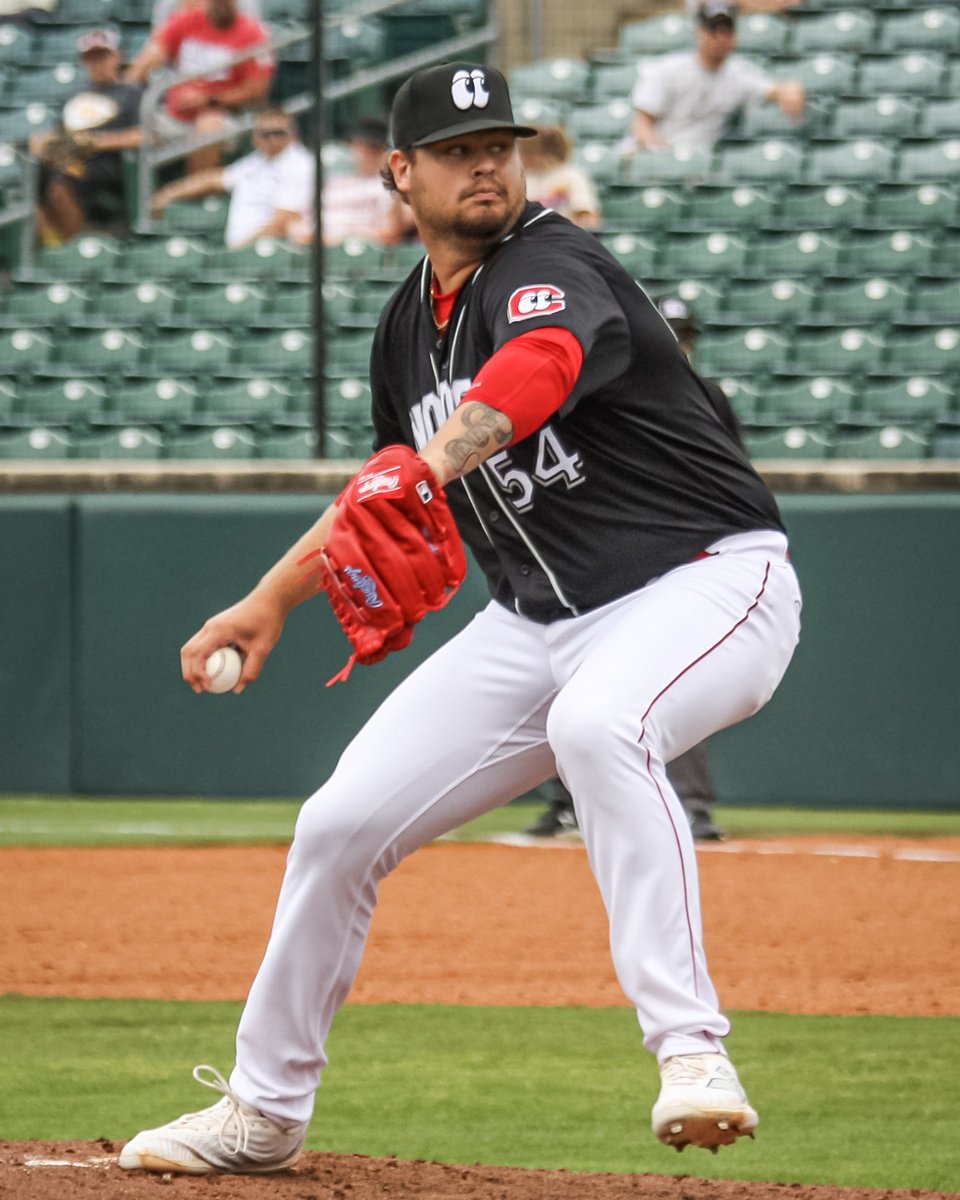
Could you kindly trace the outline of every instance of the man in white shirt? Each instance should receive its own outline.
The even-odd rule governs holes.
[[[736,8],[731,4],[710,0],[699,8],[695,25],[696,49],[665,55],[646,65],[631,95],[634,112],[633,137],[638,149],[653,150],[669,147],[709,151],[722,135],[731,116],[745,104],[776,102],[787,116],[799,119],[806,103],[803,85],[796,81],[777,81],[745,59],[733,54],[736,43]]]
[[[215,168],[193,173],[158,190],[151,201],[152,212],[157,217],[171,202],[226,191],[231,195],[225,238],[228,249],[238,249],[264,237],[283,237],[302,243],[311,240],[314,223],[315,189],[315,160],[298,139],[294,119],[280,108],[270,108],[259,113],[253,132],[254,152],[224,168]]]
[[[349,138],[353,162],[353,171],[332,174],[325,180],[322,205],[323,239],[325,244],[336,245],[353,238],[382,243],[396,242],[405,232],[397,198],[385,189],[381,175],[389,148],[387,121],[377,116],[364,116],[358,120]]]

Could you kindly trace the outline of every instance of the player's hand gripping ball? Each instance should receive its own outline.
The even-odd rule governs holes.
[[[207,660],[205,666],[206,673],[210,681],[209,691],[219,694],[231,691],[239,681],[242,670],[243,661],[238,651],[232,646],[226,646],[215,651]]]

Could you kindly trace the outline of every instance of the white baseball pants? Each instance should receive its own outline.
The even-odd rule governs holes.
[[[782,534],[765,532],[727,537],[710,548],[716,553],[669,572],[641,589],[584,616],[539,626],[493,603],[398,686],[349,745],[330,779],[301,809],[267,948],[240,1021],[231,1086],[242,1099],[284,1122],[309,1121],[325,1058],[324,1039],[359,967],[380,880],[413,850],[559,773],[572,794],[588,856],[608,913],[612,956],[620,984],[638,1014],[645,1046],[661,1060],[675,1054],[720,1050],[730,1024],[719,1009],[703,950],[696,856],[687,820],[665,774],[665,764],[712,733],[753,714],[770,698],[787,668],[799,635],[800,593]]]

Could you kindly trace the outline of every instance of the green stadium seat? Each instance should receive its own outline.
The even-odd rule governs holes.
[[[786,54],[792,28],[791,22],[781,17],[766,13],[753,13],[741,15],[737,22],[737,48],[740,53],[753,56],[766,57]],[[688,46],[693,42],[691,36]]]
[[[881,18],[876,47],[883,52],[892,53],[913,49],[948,50],[955,52],[960,49],[960,16],[955,7],[930,7],[917,11],[887,14]]]
[[[811,311],[817,294],[813,286],[801,278],[780,278],[775,277],[754,281],[743,280],[729,288],[723,308],[723,320],[739,325],[758,324],[790,324],[804,321]]]
[[[862,223],[868,210],[869,192],[862,187],[840,183],[816,184],[795,183],[787,186],[783,192],[778,215],[778,224],[785,230],[810,228],[835,229],[839,227],[848,228]]]
[[[366,376],[369,371],[372,336],[369,331],[348,333],[340,333],[333,337],[328,337],[325,344],[325,373],[330,377],[338,377],[359,375]]]
[[[375,17],[351,18],[341,22],[328,24],[324,37],[324,58],[330,61],[339,61],[354,66],[376,64],[384,58],[387,32],[383,21]]]
[[[669,282],[668,286],[658,289],[664,292],[668,291],[678,296],[686,302],[698,321],[705,323],[712,321],[722,312],[724,304],[724,292],[716,279],[704,278],[682,278]]]
[[[359,378],[330,379],[325,383],[324,392],[325,418],[332,425],[367,423],[370,418],[372,403],[371,389],[369,383]]]
[[[754,460],[773,459],[820,460],[826,458],[830,449],[830,438],[828,430],[822,427],[795,425],[764,427],[744,427],[744,440],[749,454]]]
[[[63,423],[72,424],[87,421],[101,414],[105,409],[108,397],[107,390],[102,381],[78,378],[64,380],[53,385],[35,386],[25,390],[22,402],[22,410],[33,422]]]
[[[268,300],[267,292],[263,287],[247,282],[229,282],[206,285],[192,284],[185,288],[174,315],[174,322],[193,328],[220,328],[227,332],[233,330],[241,337],[248,327],[257,324],[266,309]]]
[[[163,440],[156,430],[139,426],[130,426],[93,431],[77,435],[75,443],[75,457],[83,459],[108,460],[131,460],[140,461],[161,459],[163,452]]]
[[[90,25],[100,28],[124,17],[125,2],[122,7],[119,0],[61,0],[54,11],[58,22],[74,25]],[[80,34],[77,29],[74,34]]]
[[[141,326],[154,327],[165,324],[171,319],[175,307],[178,303],[178,295],[173,286],[165,282],[144,281],[139,283],[115,284],[102,287],[96,299],[89,307],[84,319],[86,325],[100,324],[117,327],[128,326]]]
[[[906,308],[908,301],[908,288],[895,280],[879,277],[867,278],[828,280],[822,281],[818,290],[817,316],[820,320],[838,325],[857,323],[879,323],[897,319]]]
[[[956,374],[960,368],[960,326],[956,322],[951,325],[919,329],[908,328],[892,329],[887,336],[886,364],[889,371],[904,374],[948,373]]]
[[[658,256],[657,242],[654,238],[628,233],[600,234],[600,240],[608,250],[635,279],[642,280],[655,275]]]
[[[306,326],[311,324],[313,317],[313,287],[309,285],[287,285],[278,288],[260,315],[261,321],[266,324],[293,326]],[[328,287],[324,289],[325,318],[333,325],[351,315],[342,306],[333,304],[333,297]],[[352,292],[348,293],[351,306],[355,299]]]
[[[908,183],[879,186],[875,189],[870,208],[870,223],[880,228],[901,229],[913,227],[920,229],[928,229],[932,226],[947,225],[957,220],[960,215],[960,190],[957,185],[940,183]]]
[[[629,100],[646,59],[631,58],[627,61],[594,61],[591,66],[591,81],[588,99],[595,103]]]
[[[563,126],[567,123],[568,111],[568,105],[561,102],[531,97],[515,101],[513,107],[516,120],[520,123],[538,126]]]
[[[864,138],[811,146],[806,168],[806,178],[812,182],[838,183],[843,182],[884,182],[893,179],[895,150],[889,143],[873,139]]]
[[[188,419],[196,412],[199,401],[199,389],[192,378],[158,377],[138,381],[124,380],[112,391],[109,409],[110,414],[120,422],[127,424],[145,423],[166,424],[178,424]]]
[[[30,65],[54,66],[58,64],[74,64],[77,60],[76,40],[80,30],[71,25],[47,25],[39,30],[34,45]]]
[[[806,230],[799,233],[778,234],[774,233],[757,236],[751,249],[751,270],[762,276],[782,277],[835,274],[840,260],[842,245],[836,238],[815,230]]]
[[[659,266],[661,273],[670,277],[682,277],[688,275],[722,275],[726,277],[743,274],[747,260],[748,244],[743,236],[722,232],[675,234],[664,241]]]
[[[571,158],[572,163],[582,169],[592,180],[596,186],[601,188],[623,178],[623,182],[634,182],[624,170],[622,157],[616,145],[609,142],[591,140],[574,146]],[[650,179],[642,179],[638,182],[658,182],[655,176]]]
[[[158,223],[160,232],[171,237],[178,234],[189,238],[222,234],[226,225],[229,203],[226,197],[215,195],[206,197],[198,201],[179,201],[168,206],[161,215]]]
[[[592,104],[573,107],[566,117],[565,123],[566,132],[573,141],[594,140],[617,140],[630,133],[632,121],[632,109],[628,99],[620,98],[597,104]]]
[[[317,436],[313,429],[298,429],[275,430],[263,435],[259,439],[259,457],[266,459],[309,460],[316,458]]]
[[[62,106],[72,95],[81,90],[81,85],[85,77],[80,67],[76,65],[75,34],[73,35],[74,47],[69,57],[51,67],[22,67],[17,74],[15,87],[18,101],[24,104],[38,102],[52,106]],[[40,44],[44,44],[45,36]]]
[[[26,428],[10,433],[0,432],[0,459],[58,460],[70,457],[73,450],[73,440],[67,431],[40,425],[30,428]]]
[[[144,344],[139,331],[120,328],[107,328],[96,330],[80,331],[60,340],[55,361],[47,365],[46,372],[62,378],[81,373],[103,376],[135,373],[144,353]]]
[[[731,404],[738,419],[741,423],[754,420],[759,407],[761,394],[754,380],[750,378],[731,375],[726,375],[716,380],[724,392]]]
[[[312,332],[309,328],[288,328],[250,336],[239,343],[236,361],[238,368],[255,369],[258,373],[284,375],[304,375],[310,373],[314,360],[314,342]],[[367,335],[363,335],[368,348],[367,353],[368,359],[370,339]]]
[[[906,183],[926,180],[943,180],[960,181],[960,138],[923,142],[915,144],[905,144],[901,147],[898,176],[900,180]]]
[[[402,242],[386,247],[384,278],[397,281],[401,281],[407,277],[413,269],[421,265],[425,255],[424,246],[418,241],[412,242]]]
[[[257,444],[253,433],[246,428],[223,425],[215,428],[185,431],[167,437],[165,457],[169,459],[216,460],[250,459],[256,456]]]
[[[208,252],[204,243],[199,240],[176,236],[162,239],[144,239],[130,244],[126,252],[123,272],[132,280],[179,279],[199,278],[203,275]]]
[[[931,139],[960,136],[960,97],[953,96],[945,99],[934,98],[927,100],[920,113],[917,130],[919,137]]]
[[[621,26],[619,41],[620,48],[630,54],[655,55],[690,49],[694,41],[694,33],[692,23],[684,13],[669,12],[638,21],[628,22]]]
[[[291,281],[307,282],[310,278],[312,255],[310,247],[295,247],[280,240],[269,238],[260,238],[254,244],[235,250],[218,250],[210,254],[206,269],[209,277],[218,277],[227,282],[245,280],[287,279]],[[332,262],[334,246],[324,250],[325,260],[329,256]]]
[[[861,275],[906,275],[926,273],[933,259],[934,245],[930,238],[909,230],[899,230],[851,235],[844,249],[843,262],[851,273]]]
[[[792,53],[800,55],[813,55],[824,52],[861,53],[870,48],[874,42],[875,24],[873,16],[852,8],[838,12],[804,15],[802,10],[793,27],[791,45]]]
[[[848,415],[854,406],[857,394],[853,386],[847,381],[836,377],[811,375],[796,377],[780,377],[769,380],[760,409],[764,417],[773,417],[779,422],[802,421],[835,421]]]
[[[34,133],[50,130],[57,124],[59,113],[58,107],[40,102],[31,102],[22,107],[0,111],[0,141],[21,144],[26,143]]]
[[[932,95],[940,92],[944,82],[946,59],[942,53],[928,52],[910,52],[906,54],[865,58],[861,61],[858,78],[859,91],[865,96],[895,94]]]
[[[960,459],[960,429],[955,426],[934,429],[931,445],[931,457],[946,459]]]
[[[375,243],[355,238],[350,238],[342,243],[324,247],[324,269],[327,280],[362,278],[382,274],[386,261],[386,249]]]
[[[858,59],[854,54],[831,52],[812,55],[774,60],[770,65],[771,74],[778,79],[795,79],[802,83],[808,95],[817,96],[831,96],[848,95],[854,93]]]
[[[717,150],[716,174],[719,179],[739,183],[764,181],[771,182],[784,182],[799,179],[803,170],[804,152],[800,146],[792,142],[777,138],[741,145],[729,144]]]
[[[955,276],[960,275],[960,231],[956,228],[944,228],[935,236],[930,275]]]
[[[759,327],[754,327],[726,332],[711,330],[700,336],[696,351],[697,370],[707,376],[768,374],[777,372],[786,360],[789,347],[787,339],[777,330]]]
[[[368,426],[345,425],[343,426],[328,426],[325,431],[325,457],[336,460],[353,459],[365,460],[372,453],[373,439],[373,432]]]
[[[571,104],[586,100],[589,68],[584,60],[568,57],[559,57],[515,66],[510,71],[510,92],[520,98],[550,99]]]
[[[835,107],[831,124],[831,134],[839,139],[874,138],[887,138],[898,139],[916,132],[922,102],[918,98],[893,95],[882,95],[859,99],[842,100]]]
[[[16,66],[25,65],[34,61],[34,54],[35,32],[33,28],[0,21],[0,67],[9,64]]]
[[[637,152],[623,160],[621,169],[623,182],[642,185],[699,182],[710,175],[711,155],[704,151],[681,147],[672,148],[668,147],[661,150]],[[619,166],[620,156],[616,149],[610,149],[610,155]]]
[[[653,185],[646,187],[611,185],[604,193],[602,202],[603,222],[605,227],[614,227],[636,232],[661,229],[677,223],[684,209],[684,194],[680,187],[669,188]]]
[[[870,328],[855,327],[798,332],[793,339],[792,351],[793,361],[798,370],[815,375],[835,373],[843,375],[866,374],[875,370],[879,364],[884,348],[883,338]]]
[[[956,321],[960,312],[960,281],[956,277],[942,280],[922,279],[916,281],[910,296],[909,307],[904,314],[905,318],[932,324],[948,324]]]
[[[214,380],[203,392],[200,409],[204,416],[214,419],[219,423],[241,423],[259,421],[271,421],[289,411],[290,389],[279,379],[264,375],[252,377],[244,380]]]
[[[44,249],[38,256],[32,275],[54,281],[71,281],[91,279],[102,281],[116,277],[122,272],[124,260],[124,245],[115,239],[87,235],[75,239],[62,246]]]
[[[357,284],[349,312],[334,303],[327,302],[327,314],[335,324],[346,324],[375,326],[386,304],[396,289],[395,281],[375,280],[360,280]]]
[[[749,141],[768,139],[805,140],[823,134],[828,127],[835,103],[833,97],[813,94],[807,98],[803,113],[798,117],[789,116],[782,111],[778,104],[758,103],[747,105],[741,112],[739,122],[733,132],[734,136]]]
[[[952,390],[944,381],[933,376],[913,375],[907,376],[870,378],[864,381],[861,391],[861,411],[870,418],[915,421],[939,419],[948,415],[951,408]]]
[[[47,365],[53,355],[54,343],[50,332],[44,329],[24,328],[0,330],[0,360],[4,373],[30,374]]]
[[[6,142],[0,142],[0,187],[8,188],[20,191],[22,177],[20,161],[14,146]]]
[[[150,365],[154,373],[200,375],[223,374],[233,363],[238,342],[221,330],[213,328],[203,328],[190,331],[164,334],[153,341],[150,352]]]
[[[19,392],[17,384],[12,380],[0,377],[0,425],[2,425],[13,412],[19,399]]]
[[[0,326],[32,327],[41,328],[73,323],[82,317],[89,303],[90,295],[88,291],[72,283],[61,282],[34,286],[20,285],[0,300]]]
[[[716,185],[704,184],[689,188],[687,205],[683,213],[683,223],[685,227],[719,231],[732,231],[755,230],[769,222],[778,196],[772,186],[760,184]]]
[[[833,457],[840,459],[858,459],[879,460],[888,459],[894,461],[924,459],[929,453],[929,441],[922,431],[904,426],[892,425],[838,430],[834,436]]]

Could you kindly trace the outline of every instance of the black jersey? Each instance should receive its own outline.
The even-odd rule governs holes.
[[[371,367],[376,448],[400,441],[422,449],[456,407],[484,363],[505,343],[537,327],[563,327],[575,335],[585,353],[580,375],[566,402],[547,423],[446,488],[453,513],[497,600],[540,623],[583,613],[630,592],[691,559],[719,537],[753,530],[782,528],[776,503],[735,438],[718,418],[703,381],[692,369],[670,329],[642,289],[595,237],[539,204],[528,204],[515,229],[492,250],[459,291],[445,337],[439,338],[433,319],[428,260],[413,271],[386,306],[374,340]]]

